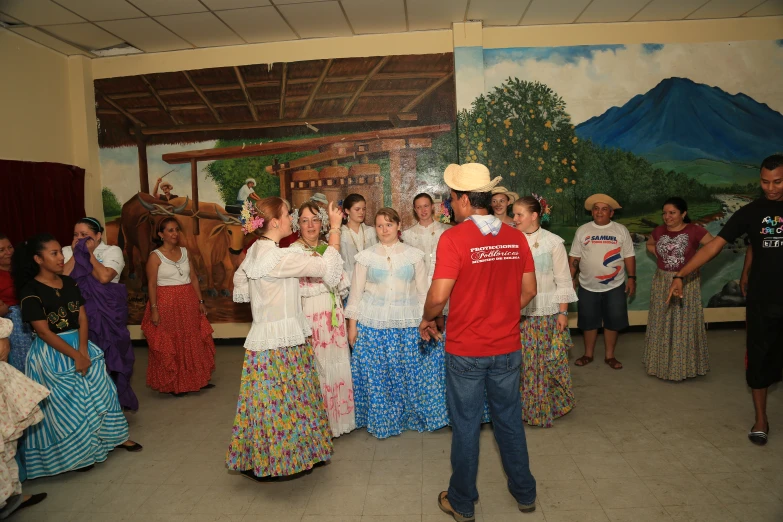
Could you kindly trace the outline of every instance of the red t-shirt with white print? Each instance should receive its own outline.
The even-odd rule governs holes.
[[[490,234],[484,236],[473,221],[466,221],[445,231],[438,242],[434,279],[452,279],[456,281],[450,297],[445,351],[456,356],[481,357],[506,354],[521,349],[520,333],[521,291],[523,274],[535,271],[532,255],[526,240],[521,232],[512,227],[502,226],[497,236]]]

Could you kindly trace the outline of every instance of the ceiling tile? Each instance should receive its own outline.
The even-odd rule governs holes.
[[[24,22],[30,25],[46,25],[84,22],[84,19],[72,13],[66,9],[48,0],[3,0],[0,4],[0,8],[3,12]]]
[[[275,5],[285,5],[289,4],[308,3],[326,1],[332,1],[330,0],[274,0]]]
[[[342,0],[343,7],[356,34],[406,32],[404,0]]]
[[[571,23],[575,20],[588,4],[590,0],[533,0],[524,17],[520,25],[533,25],[566,24]]]
[[[39,43],[51,49],[67,55],[78,55],[80,54],[92,57],[92,55],[83,51],[40,30],[32,27],[21,27],[10,30],[31,40]]]
[[[244,9],[238,9],[226,11],[219,11],[215,13],[245,40],[253,43],[291,40],[298,39],[273,6]]]
[[[304,4],[294,4],[282,5],[278,7],[282,14],[298,34],[303,38],[335,37],[352,36],[351,30],[337,1],[324,1]]]
[[[783,0],[768,0],[763,4],[747,13],[746,16],[772,16],[783,15]]]
[[[57,0],[57,3],[66,8],[91,21],[97,21],[112,20],[143,17],[143,13],[124,0]]]
[[[701,8],[688,17],[688,19],[703,19],[726,18],[737,17],[759,6],[761,0],[712,0]]]
[[[156,17],[156,19],[176,34],[199,47],[209,47],[235,45],[246,43],[212,13],[206,12]]]
[[[532,0],[471,0],[467,18],[470,20],[482,20],[485,26],[493,26],[516,25]]]
[[[629,20],[647,4],[650,0],[593,0],[578,19],[577,22],[582,23],[624,22]]]
[[[89,23],[83,23],[81,24],[75,24],[47,26],[46,30],[58,37],[90,50],[95,50],[104,48],[119,44],[124,41],[110,34],[101,28]]]
[[[639,12],[633,19],[633,21],[653,21],[676,20],[681,20],[705,4],[705,0],[655,0]]]
[[[130,0],[140,9],[150,16],[157,16],[178,14],[202,12],[207,11],[207,8],[197,0]]]
[[[7,15],[0,12],[0,22],[3,22],[9,24],[24,24],[24,22]]]
[[[460,22],[464,21],[467,4],[467,0],[407,0],[409,27],[410,30],[421,30],[444,29],[450,29],[453,22]]]
[[[202,0],[203,3],[213,10],[223,10],[244,8],[264,6],[269,6],[270,4],[269,0]]]
[[[146,52],[158,52],[193,48],[192,46],[174,34],[151,18],[134,19],[103,22],[97,24],[121,38],[135,47]]]

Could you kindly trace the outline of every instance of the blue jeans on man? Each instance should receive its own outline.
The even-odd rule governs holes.
[[[536,497],[536,482],[530,471],[527,447],[522,418],[520,386],[521,349],[508,354],[483,357],[469,357],[446,354],[446,385],[447,403],[453,429],[451,453],[452,474],[448,491],[448,500],[452,508],[464,517],[470,518],[474,517],[474,503],[479,499],[476,484],[479,453],[479,439],[485,396],[489,403],[495,438],[499,447],[504,470],[508,478],[508,488],[520,506],[534,504]]]

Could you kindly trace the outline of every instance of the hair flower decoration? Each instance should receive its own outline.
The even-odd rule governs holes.
[[[324,208],[319,207],[318,212],[316,219],[320,220],[322,227],[321,232],[324,233],[327,231],[324,228],[324,226],[329,224],[329,218],[328,214]],[[299,215],[299,209],[294,209],[292,216],[292,231],[296,233],[300,232]]]
[[[547,203],[546,199],[534,193],[531,195],[538,201],[541,206],[542,210],[540,218],[540,223],[546,223],[550,221],[551,217],[551,211],[552,207]]]
[[[242,230],[244,235],[247,235],[262,227],[264,223],[264,220],[260,213],[250,199],[245,201],[245,202],[240,213],[240,220],[242,224]]]
[[[446,199],[440,204],[435,206],[434,217],[435,220],[444,224],[451,224],[451,209],[450,200]]]

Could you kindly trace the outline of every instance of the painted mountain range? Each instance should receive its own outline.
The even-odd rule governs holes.
[[[697,83],[685,78],[674,77],[663,80],[649,92],[635,96],[622,107],[613,107],[601,115],[587,120],[576,127],[577,136],[608,148],[619,148],[644,157],[652,162],[690,162],[701,160],[758,165],[763,158],[775,152],[783,151],[783,115],[742,93],[731,95],[719,88]]]

